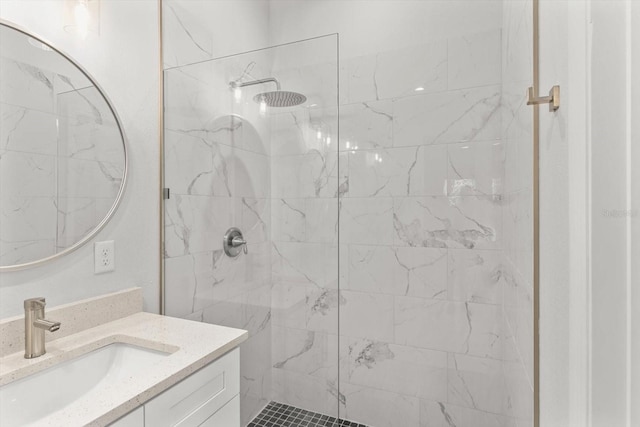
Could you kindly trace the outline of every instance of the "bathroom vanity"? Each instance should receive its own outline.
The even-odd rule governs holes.
[[[47,316],[61,323],[60,331],[47,335],[46,354],[32,359],[25,359],[23,346],[24,320],[21,316],[0,321],[1,348],[0,367],[0,423],[3,427],[29,425],[64,426],[212,426],[231,427],[240,425],[239,390],[239,344],[247,338],[247,331],[142,312],[142,297],[140,289],[136,288],[48,310]]]
[[[204,367],[110,425],[117,427],[133,427],[169,425],[174,426],[218,426],[223,427],[240,426],[239,377],[239,350],[235,349]]]

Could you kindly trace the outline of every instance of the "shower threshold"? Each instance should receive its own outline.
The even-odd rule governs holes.
[[[306,410],[292,406],[272,401],[248,424],[248,427],[367,427],[366,425],[353,422]]]

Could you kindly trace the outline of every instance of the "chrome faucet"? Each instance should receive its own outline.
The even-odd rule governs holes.
[[[45,310],[44,310],[46,303],[45,298],[40,297],[28,299],[24,301],[25,317],[25,358],[29,359],[38,357],[46,353],[44,331],[56,332],[60,327],[60,322],[49,321],[44,319]]]

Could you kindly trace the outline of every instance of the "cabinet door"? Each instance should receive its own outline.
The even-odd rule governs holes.
[[[145,404],[145,425],[151,427],[176,426],[185,427],[200,426],[214,414],[239,394],[239,349],[235,349],[191,375]]]
[[[213,415],[202,423],[199,427],[240,427],[240,402],[239,397],[237,394],[233,399]]]
[[[109,427],[145,427],[144,408],[141,406],[124,416],[109,425]]]

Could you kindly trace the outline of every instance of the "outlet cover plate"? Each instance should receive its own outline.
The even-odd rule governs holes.
[[[115,270],[115,248],[114,241],[104,241],[102,242],[96,242],[94,245],[94,270],[95,274],[105,273]]]

